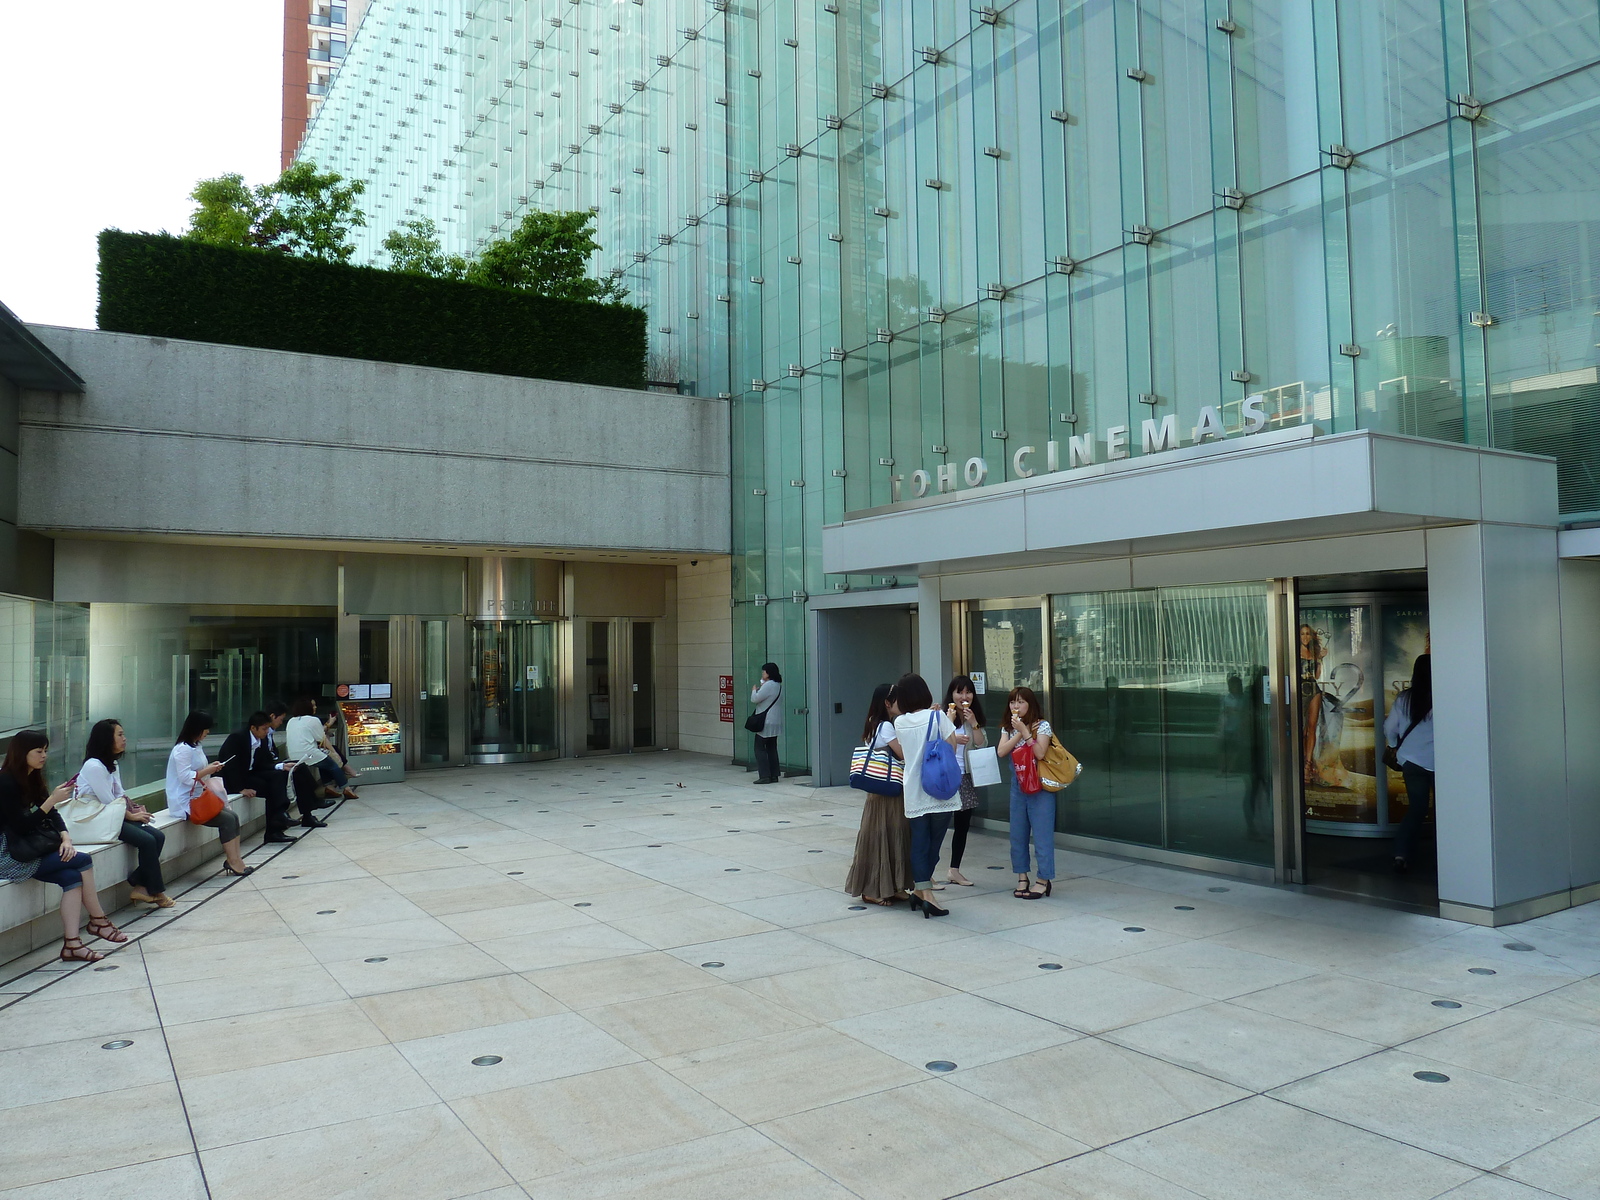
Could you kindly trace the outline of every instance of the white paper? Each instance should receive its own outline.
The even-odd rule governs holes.
[[[1001,779],[997,753],[995,747],[982,747],[968,750],[968,763],[975,787],[999,784]]]

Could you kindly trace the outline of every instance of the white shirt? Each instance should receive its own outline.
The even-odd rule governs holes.
[[[196,791],[197,772],[208,765],[208,757],[200,747],[179,742],[172,749],[167,767],[166,780],[167,810],[176,817],[187,819],[190,802]]]
[[[312,714],[290,718],[285,729],[288,755],[290,760],[314,765],[323,761],[327,756],[320,744],[324,738],[325,733],[321,720]]]
[[[1403,764],[1410,763],[1431,772],[1435,767],[1433,712],[1431,711],[1407,736],[1406,731],[1411,726],[1410,705],[1411,694],[1409,690],[1398,696],[1384,724],[1385,740],[1390,747],[1398,745],[1397,758]]]
[[[93,794],[100,803],[107,805],[118,803],[127,804],[127,797],[120,778],[120,766],[108,771],[103,762],[97,758],[90,758],[83,763],[77,775],[76,792]]]
[[[921,785],[922,758],[930,730],[930,717],[933,718],[931,732],[935,737],[948,738],[956,728],[942,710],[930,709],[901,715],[894,720],[895,733],[904,754],[903,787],[905,813],[908,819],[932,813],[959,811],[961,802],[959,791],[946,799],[935,798],[924,791]]]
[[[896,730],[892,722],[886,721],[880,724],[869,743],[869,751],[887,747],[889,743],[896,738]]]

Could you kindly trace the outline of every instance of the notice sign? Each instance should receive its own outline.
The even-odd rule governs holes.
[[[733,723],[734,717],[733,675],[720,675],[719,680],[719,717],[722,722]]]

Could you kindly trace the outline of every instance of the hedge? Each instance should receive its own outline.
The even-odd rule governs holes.
[[[108,331],[640,389],[646,382],[646,313],[635,306],[555,299],[492,287],[293,257],[274,251],[212,246],[171,236],[106,230],[99,237],[99,328]]]

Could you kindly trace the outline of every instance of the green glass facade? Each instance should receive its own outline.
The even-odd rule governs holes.
[[[1600,5],[1593,0],[1026,0],[989,7],[898,0],[476,0],[375,0],[300,153],[369,183],[364,258],[402,220],[433,217],[451,250],[471,250],[533,208],[597,210],[602,271],[615,271],[650,312],[652,379],[734,399],[733,512],[736,692],[770,659],[783,665],[791,709],[806,709],[807,597],[887,582],[823,574],[819,530],[849,512],[889,503],[915,472],[985,458],[990,483],[1015,476],[1014,449],[1084,437],[1126,426],[1137,457],[1143,420],[1173,416],[1183,442],[1209,405],[1237,430],[1251,396],[1272,427],[1312,422],[1330,432],[1373,428],[1559,456],[1562,510],[1573,521],[1600,516]],[[789,767],[808,763],[805,721],[792,718],[782,751]]]

